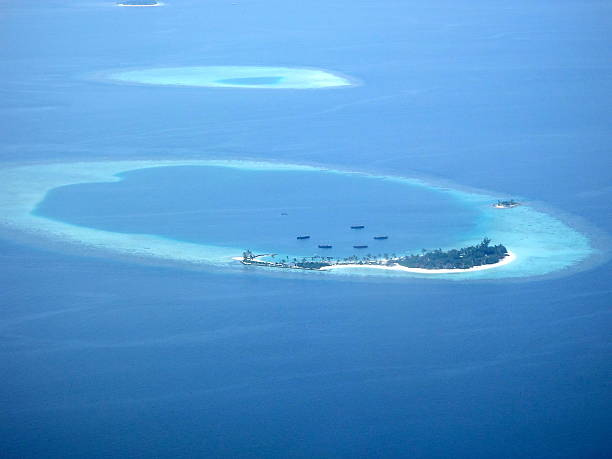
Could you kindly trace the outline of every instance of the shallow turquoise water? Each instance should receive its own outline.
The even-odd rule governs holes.
[[[227,268],[234,263],[230,260],[246,249],[259,253],[275,253],[282,257],[328,256],[337,258],[355,255],[391,256],[438,248],[447,249],[472,245],[487,237],[506,246],[518,258],[508,265],[484,271],[435,274],[436,278],[459,280],[535,276],[557,272],[576,266],[594,253],[587,237],[557,218],[526,205],[511,209],[493,209],[496,196],[482,192],[471,192],[430,184],[418,179],[375,175],[286,164],[258,163],[239,161],[81,163],[25,168],[21,172],[27,180],[48,181],[39,191],[41,198],[31,208],[31,190],[18,175],[6,177],[12,200],[1,204],[9,214],[15,201],[24,198],[21,211],[12,219],[29,231],[42,232],[69,241],[123,253]],[[358,269],[343,269],[330,274],[344,276],[427,276],[433,275]],[[374,240],[379,235],[389,236],[388,240]],[[364,229],[352,229],[353,225],[364,225]],[[311,236],[306,241],[296,238],[305,235]],[[354,245],[368,245],[358,249]]]
[[[217,82],[232,85],[272,85],[280,83],[283,79],[283,77],[273,77],[260,77],[234,78],[218,80]]]
[[[154,85],[171,85],[201,87],[240,87],[254,89],[260,88],[275,89],[311,89],[349,86],[353,84],[347,79],[328,71],[317,69],[261,66],[200,66],[188,67],[182,67],[148,68],[105,73],[103,77],[109,81]]]
[[[161,8],[119,8],[111,1],[50,1],[2,1],[2,34],[10,45],[0,48],[2,89],[0,160],[0,220],[15,216],[0,245],[2,259],[0,331],[2,369],[0,443],[3,458],[101,458],[145,456],[164,458],[359,458],[611,458],[610,348],[612,263],[564,277],[543,279],[528,275],[561,266],[585,248],[579,234],[561,224],[556,238],[550,233],[560,222],[526,207],[495,214],[482,196],[452,195],[478,211],[476,235],[489,230],[526,257],[489,276],[513,272],[529,281],[471,282],[441,282],[438,277],[356,280],[331,273],[272,274],[239,265],[234,271],[179,269],[69,245],[76,239],[84,240],[94,232],[28,214],[47,188],[79,182],[112,181],[120,167],[107,174],[100,163],[76,171],[70,162],[98,160],[107,164],[130,159],[243,158],[286,164],[298,163],[407,176],[415,173],[498,192],[491,196],[543,201],[611,232],[612,62],[609,1],[555,1],[316,1],[309,2],[168,0]],[[111,69],[217,65],[221,63],[324,68],[355,77],[364,84],[340,90],[223,89],[101,83],[80,77]],[[103,247],[133,249],[144,239],[132,233],[111,233]],[[55,164],[56,182],[42,167],[9,175],[3,169],[18,162]],[[66,230],[71,238],[46,245],[47,230]],[[170,239],[167,253],[183,258],[187,252]],[[43,244],[26,245],[40,234]]]
[[[123,233],[149,233],[183,241],[254,250],[259,253],[277,253],[294,256],[328,255],[336,257],[352,255],[417,252],[424,248],[447,247],[465,238],[485,236],[474,234],[478,212],[462,202],[430,189],[385,179],[352,174],[294,171],[256,171],[223,167],[186,167],[141,169],[121,174],[123,181],[112,183],[75,184],[52,190],[36,210],[36,214],[82,226]],[[389,240],[375,241],[373,236],[388,235]],[[333,249],[319,249],[318,244],[332,244]],[[311,235],[310,240],[296,240],[298,235]],[[368,249],[354,249],[352,245],[368,245]],[[350,229],[351,225],[365,225],[364,229]]]

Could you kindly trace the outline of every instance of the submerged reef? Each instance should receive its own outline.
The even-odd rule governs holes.
[[[381,264],[378,269],[360,270],[359,275],[384,275],[391,274],[415,276],[435,271],[439,278],[468,279],[521,278],[558,272],[579,264],[595,253],[588,238],[553,215],[535,209],[525,203],[509,212],[499,211],[490,205],[496,200],[489,193],[465,191],[429,183],[421,179],[376,175],[301,165],[246,161],[214,160],[126,160],[122,161],[74,162],[17,166],[0,169],[0,229],[6,237],[13,237],[56,249],[64,247],[90,254],[113,255],[136,260],[155,260],[176,264],[242,272],[234,257],[242,252],[239,248],[171,239],[154,234],[123,233],[73,224],[36,214],[36,209],[51,190],[71,184],[114,182],[123,180],[120,173],[142,169],[181,166],[217,167],[238,169],[246,173],[253,171],[272,171],[280,174],[297,171],[307,174],[329,174],[330,179],[336,176],[351,176],[363,181],[362,186],[382,180],[431,191],[451,200],[457,200],[475,212],[474,226],[470,234],[454,234],[454,247],[466,247],[458,250],[451,248],[403,258],[396,256],[397,269],[393,272]],[[305,268],[312,268],[352,275],[355,263],[346,263],[346,269],[325,266],[333,260],[317,259],[303,259],[298,254],[286,253],[280,257],[298,258]],[[487,252],[483,254],[472,244],[477,233],[486,235],[495,241],[503,241],[504,246],[482,246]],[[269,253],[272,247],[252,247],[258,253]],[[495,269],[480,269],[488,266],[495,266]],[[500,259],[506,248],[508,255]]]
[[[263,89],[315,89],[351,86],[353,83],[347,78],[328,71],[317,69],[282,67],[252,66],[197,66],[193,67],[181,67],[157,68],[117,71],[104,75],[104,79],[109,81],[136,84],[185,86],[198,87],[226,88]]]

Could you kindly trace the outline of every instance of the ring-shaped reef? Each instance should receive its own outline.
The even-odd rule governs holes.
[[[320,221],[311,221],[307,230],[325,237],[323,229],[338,224],[352,235],[349,224],[366,223],[374,227],[373,231],[385,231],[387,223],[399,239],[402,226],[409,232],[411,221],[422,229],[413,233],[416,243],[407,242],[407,250],[412,251],[422,243],[423,225],[429,226],[436,238],[429,240],[429,248],[452,249],[474,244],[485,235],[496,243],[502,243],[517,257],[513,262],[488,270],[449,274],[425,274],[359,269],[330,270],[317,276],[362,276],[421,277],[456,280],[518,278],[544,275],[560,271],[582,262],[595,252],[587,237],[556,217],[526,205],[510,209],[497,209],[492,205],[498,197],[482,192],[467,191],[432,184],[420,179],[378,175],[308,166],[236,160],[135,160],[130,161],[78,162],[17,166],[0,170],[0,222],[10,234],[29,234],[38,240],[103,251],[110,254],[229,270],[258,270],[258,267],[244,267],[234,259],[246,249],[261,253],[269,253],[278,250],[274,238],[266,240],[266,234],[286,225],[293,213],[307,215],[301,224],[308,225],[308,217],[317,213],[308,197],[301,202],[269,203],[254,200],[253,196],[278,196],[277,186],[287,190],[287,197],[292,198],[291,188],[312,184],[311,191],[325,202],[329,187],[340,180],[346,198],[333,204],[338,209]],[[217,199],[221,203],[206,219],[206,225],[221,225],[231,217],[248,232],[262,236],[248,241],[236,241],[235,246],[195,241],[193,237],[175,239],[164,233],[148,234],[146,228],[140,232],[129,230],[110,231],[96,224],[77,224],[61,216],[49,214],[44,203],[60,191],[74,186],[93,185],[108,187],[129,180],[129,175],[155,171],[160,173],[178,168],[206,170],[210,177],[219,176],[201,199],[199,212],[208,212]],[[393,185],[397,193],[429,193],[438,197],[429,201],[434,224],[421,221],[422,216],[408,214],[400,224],[393,220],[403,210],[392,205],[394,197],[387,194]],[[144,216],[154,215],[149,209],[173,184],[147,179],[143,196],[149,196],[155,188],[163,191],[139,209]],[[223,194],[228,192],[228,186],[244,197],[237,209],[227,208]],[[298,257],[312,255],[311,249],[292,249],[286,245],[281,254]],[[366,212],[362,200],[378,187],[383,187]],[[443,216],[443,200],[452,204],[455,213],[448,218]],[[174,209],[166,209],[168,213],[160,216],[165,222],[172,222]],[[388,203],[383,214],[376,211],[377,201]],[[333,220],[339,214],[351,216],[338,223]],[[138,215],[124,214],[118,217],[134,220]],[[94,213],[91,218],[104,221],[106,217]],[[373,244],[371,235],[359,234]],[[300,191],[302,197],[310,196],[307,189]],[[253,176],[261,177],[261,181],[249,182]],[[226,232],[226,228],[217,228],[217,235]],[[271,193],[265,194],[266,184],[270,185]],[[70,206],[70,202],[61,202],[61,207]],[[190,231],[197,233],[199,222]],[[257,202],[257,210],[248,208]],[[261,273],[274,268],[261,268]],[[286,237],[295,239],[295,232]]]
[[[353,83],[349,79],[331,72],[318,69],[262,66],[188,66],[186,67],[173,67],[127,70],[108,73],[104,75],[104,79],[116,82],[135,84],[222,88],[271,89],[316,89],[351,86]]]

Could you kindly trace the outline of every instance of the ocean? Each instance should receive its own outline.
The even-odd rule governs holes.
[[[611,159],[610,5],[599,1],[347,2],[214,1],[169,0],[157,8],[119,8],[109,1],[0,1],[1,40],[0,173],[1,338],[0,445],[4,458],[116,457],[610,457],[610,311]],[[455,246],[492,233],[527,256],[510,275],[446,278],[266,272],[248,267],[197,267],[179,260],[189,258],[189,244],[212,244],[221,248],[275,250],[292,256],[304,253],[294,237],[304,229],[318,241],[337,241],[338,257],[362,240],[347,226],[365,223],[368,238],[385,231],[394,251]],[[157,69],[231,66],[322,71],[352,84],[319,88],[277,88],[277,74],[228,74],[223,87],[162,85],[112,80],[109,76]],[[484,216],[490,199],[516,198],[526,203],[510,222]],[[11,213],[50,184],[59,172],[73,179],[59,180],[27,219],[17,220]],[[179,165],[191,161],[232,161],[280,165],[280,171]],[[170,167],[120,170],[119,180],[95,179],[105,166],[143,161],[165,163]],[[158,258],[129,254],[142,233],[164,239],[145,239]],[[438,189],[387,179],[383,177],[415,178]],[[90,238],[90,245],[71,244],[67,237]],[[122,235],[101,241],[100,231]],[[339,171],[348,173],[312,172],[299,167]],[[25,227],[33,220],[48,226]]]

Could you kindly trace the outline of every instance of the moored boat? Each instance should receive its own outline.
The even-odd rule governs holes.
[[[323,245],[318,245],[319,248],[328,249],[332,248],[332,245],[321,244]]]
[[[368,245],[354,245],[353,248],[360,249],[368,248]]]
[[[365,225],[354,225],[349,228],[353,229],[364,229],[365,227]]]
[[[372,239],[379,240],[384,240],[388,239],[388,236],[374,236],[374,238]]]
[[[310,238],[310,236],[309,235],[306,235],[302,236],[297,236],[297,239],[300,240],[305,240]]]

